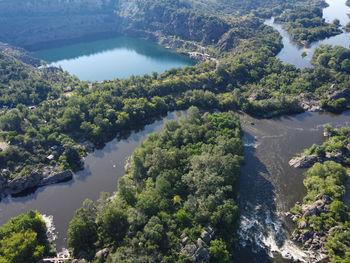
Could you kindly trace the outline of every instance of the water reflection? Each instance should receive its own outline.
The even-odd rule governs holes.
[[[95,81],[110,80],[117,78],[124,78],[136,75],[150,74],[153,70],[161,73],[169,69],[176,67],[183,67],[187,65],[195,65],[194,61],[184,55],[180,55],[165,48],[151,42],[134,38],[126,37],[113,38],[64,46],[59,48],[46,49],[32,53],[33,56],[45,60],[49,65],[60,66],[65,70],[83,80]]]
[[[294,64],[296,67],[301,69],[312,66],[311,61],[313,55],[316,48],[320,46],[325,44],[330,45],[339,45],[349,49],[350,45],[350,32],[343,32],[342,34],[311,43],[312,44],[306,47],[300,45],[291,39],[289,33],[285,30],[281,24],[274,23],[274,18],[265,20],[265,24],[271,26],[275,29],[281,34],[284,47],[276,57],[280,59],[283,63]],[[345,5],[345,0],[326,0],[329,6],[323,10],[323,15],[324,19],[328,22],[332,22],[336,18],[340,20],[341,25],[346,25],[350,20],[347,14],[350,14],[350,8]],[[305,51],[307,55],[304,58],[301,54]]]

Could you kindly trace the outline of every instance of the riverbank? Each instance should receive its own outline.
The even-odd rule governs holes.
[[[307,195],[291,209],[291,219],[298,224],[291,239],[300,243],[306,249],[313,251],[331,262],[335,262],[348,259],[349,246],[348,246],[350,230],[347,224],[349,217],[349,208],[343,203],[345,194],[347,181],[349,180],[349,174],[347,170],[349,163],[349,155],[348,145],[350,128],[345,128],[335,129],[329,126],[325,128],[324,133],[328,139],[321,145],[314,145],[302,154],[304,157],[313,156],[318,159],[314,162],[302,167],[312,167],[306,171],[305,176],[304,184],[307,190]]]
[[[14,195],[18,194],[20,195],[28,191],[44,186],[58,183],[67,181],[72,179],[73,175],[71,171],[67,170],[61,171],[59,166],[53,167],[46,167],[39,172],[39,170],[34,170],[28,175],[18,175],[13,178],[9,170],[3,169],[0,173],[0,197],[1,199],[9,195]]]

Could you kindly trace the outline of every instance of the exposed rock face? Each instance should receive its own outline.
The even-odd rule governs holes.
[[[222,36],[216,45],[216,48],[218,48],[223,51],[227,51],[233,49],[240,44],[242,38],[243,39],[248,38],[252,35],[250,31],[251,29],[259,27],[262,23],[258,20],[260,19],[252,18],[245,18],[240,21],[236,22],[235,28],[231,29]],[[246,30],[237,30],[236,27],[241,28],[246,28]]]
[[[350,91],[349,89],[345,89],[341,87],[338,87],[338,85],[334,84],[330,87],[329,91],[326,95],[326,97],[330,100],[336,100],[341,98],[345,98],[348,103],[350,102]]]
[[[258,90],[254,92],[254,93],[249,96],[248,100],[252,101],[268,99],[271,98],[271,97],[268,91],[264,89],[260,89],[262,90]]]
[[[34,172],[29,176],[23,175],[19,175],[13,179],[8,182],[8,190],[9,188],[11,194],[14,194],[19,193],[27,189],[33,188],[38,186],[40,182],[41,178],[41,177],[38,172]]]
[[[119,1],[89,0],[74,0],[70,1],[56,0],[48,1],[40,0],[36,1],[22,0],[17,1],[5,0],[0,2],[0,23],[7,26],[2,26],[0,30],[1,41],[7,42],[17,46],[28,47],[35,45],[39,43],[79,38],[90,35],[109,32],[119,32],[121,20],[114,12],[116,5]]]
[[[171,7],[146,5],[137,2],[106,0],[74,0],[70,1],[56,0],[51,1],[41,0],[34,1],[24,0],[13,1],[9,0],[2,0],[0,4],[0,23],[3,25],[0,30],[0,40],[18,46],[29,48],[38,48],[38,44],[47,42],[56,44],[62,41],[102,35],[121,34],[133,36],[157,39],[156,35],[175,36],[185,40],[194,41],[209,44],[216,43],[232,26],[224,20],[198,15],[189,9],[183,8],[184,12],[179,13],[174,11]],[[178,7],[175,3],[173,8]]]
[[[99,258],[106,259],[109,253],[109,252],[108,248],[104,248],[106,249],[98,250],[100,251],[96,252],[95,257],[97,259]]]
[[[0,52],[2,52],[12,57],[22,61],[23,63],[36,67],[40,66],[40,59],[35,58],[30,56],[25,50],[18,47],[14,47],[6,43],[1,43],[0,41]]]
[[[209,256],[208,247],[215,234],[211,227],[207,227],[201,234],[201,237],[197,239],[197,240],[196,244],[192,243],[188,243],[189,239],[185,236],[181,236],[183,246],[181,250],[181,253],[185,255],[189,258],[190,262],[208,262],[210,258]]]
[[[344,152],[327,152],[325,153],[325,157],[319,157],[315,155],[307,155],[291,159],[289,162],[289,165],[294,168],[309,168],[313,166],[316,162],[322,163],[328,161],[333,161],[339,163],[343,161],[345,157],[349,157],[349,150],[348,150]]]
[[[319,157],[318,157],[315,155],[309,155],[307,156],[303,156],[292,159],[289,161],[289,165],[295,168],[309,168],[314,164],[317,162],[319,162]]]
[[[38,170],[32,171],[30,175],[19,175],[13,179],[9,179],[9,172],[6,170],[1,172],[0,177],[0,196],[6,194],[15,194],[20,193],[31,188],[33,188],[46,185],[60,182],[72,179],[72,172],[68,170],[63,171],[59,171],[59,166],[49,167],[44,168],[41,176]]]
[[[43,177],[41,180],[39,185],[42,186],[56,183],[69,180],[72,179],[72,172],[67,170],[60,172],[58,172],[54,170],[50,170],[43,172]]]
[[[333,201],[328,195],[320,194],[316,197],[316,201],[312,204],[308,205],[306,204],[302,205],[302,216],[298,214],[290,216],[294,222],[303,217],[304,218],[298,222],[298,228],[292,236],[292,240],[303,244],[305,250],[309,250],[313,256],[312,262],[320,262],[319,259],[323,259],[327,257],[327,252],[325,248],[325,245],[331,232],[340,228],[338,227],[334,227],[328,230],[320,231],[314,229],[314,225],[308,223],[308,217],[315,215],[319,216],[322,213],[329,213],[329,206]]]

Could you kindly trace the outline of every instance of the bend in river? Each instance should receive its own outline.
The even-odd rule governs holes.
[[[184,55],[181,55],[152,42],[128,37],[117,37],[113,38],[63,46],[64,47],[46,49],[34,52],[32,55],[45,61],[51,66],[60,66],[71,74],[75,75],[84,81],[95,81],[112,80],[116,78],[126,78],[132,75],[139,75],[150,74],[154,71],[161,73],[172,68],[195,65],[195,61]]]
[[[321,45],[327,44],[330,45],[339,45],[349,49],[350,45],[350,33],[344,31],[343,33],[323,40],[312,42],[310,46],[306,47],[304,46],[300,46],[297,42],[293,41],[288,32],[284,29],[282,25],[274,22],[274,18],[265,20],[265,24],[271,26],[275,29],[281,34],[284,47],[276,57],[280,59],[283,63],[287,64],[294,64],[298,68],[302,69],[308,67],[312,67],[311,60],[314,53],[315,49]],[[323,17],[327,22],[331,22],[335,19],[339,19],[342,26],[345,26],[350,20],[347,14],[350,14],[350,7],[346,6],[345,0],[325,0],[329,6],[323,10]],[[307,53],[307,56],[303,57],[302,56],[303,51]]]
[[[130,157],[132,153],[146,138],[148,134],[161,131],[165,121],[172,119],[178,119],[182,112],[172,112],[161,120],[157,120],[153,124],[147,125],[141,130],[133,132],[125,139],[115,139],[110,142],[101,150],[96,150],[85,158],[84,166],[84,170],[74,174],[73,180],[63,183],[41,187],[34,192],[28,195],[20,197],[7,197],[0,201],[0,225],[4,224],[12,217],[14,217],[31,209],[38,210],[41,214],[53,215],[54,222],[58,236],[56,243],[58,251],[67,246],[66,241],[66,234],[70,221],[73,217],[74,211],[81,207],[83,201],[88,198],[96,202],[101,192],[107,192],[112,193],[117,190],[118,179],[124,175],[124,167],[126,160]]]

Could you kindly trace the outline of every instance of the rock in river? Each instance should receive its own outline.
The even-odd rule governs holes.
[[[289,165],[295,168],[310,168],[314,163],[318,162],[319,158],[315,155],[306,155],[308,156],[303,156],[291,159],[289,162]]]
[[[41,178],[41,176],[36,172],[32,172],[30,176],[26,175],[19,175],[17,176],[13,179],[8,182],[8,188],[12,194],[20,193],[21,192],[27,189],[31,188],[36,187],[39,185]]]

